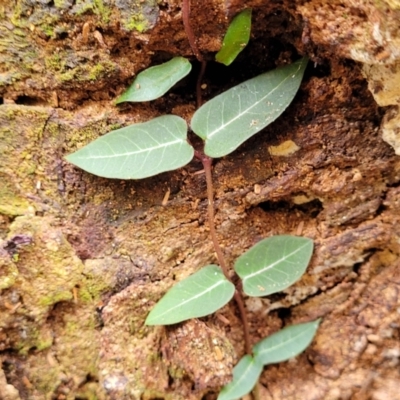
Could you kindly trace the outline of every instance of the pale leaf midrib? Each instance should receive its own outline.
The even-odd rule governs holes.
[[[300,69],[301,68],[301,64],[299,64],[299,67],[294,73],[288,74],[288,76],[279,83],[275,88],[270,91],[256,102],[246,109],[240,112],[233,118],[228,121],[228,122],[221,125],[216,129],[212,132],[207,135],[207,139],[211,139],[214,135],[226,128],[228,126],[235,122],[236,120],[240,118],[245,114],[249,113],[251,109],[257,106],[274,92],[288,79],[294,75],[296,75]]]
[[[164,312],[160,314],[157,314],[157,319],[161,318],[165,315],[182,306],[193,301],[198,298],[203,296],[214,289],[222,284],[226,283],[225,282],[224,280],[220,280],[212,286],[194,296],[192,296],[188,299],[184,301],[181,302],[175,306],[170,308]]]
[[[280,343],[268,348],[269,349],[262,350],[257,353],[259,355],[265,355],[266,353],[274,351],[274,352],[280,348],[288,345],[288,343],[293,342],[302,336],[305,336],[309,331],[313,329],[313,325],[307,328],[307,329],[302,331],[295,335],[290,337],[291,338],[285,341],[281,341]]]
[[[178,139],[173,141],[165,143],[160,144],[156,146],[153,146],[149,148],[144,148],[136,151],[132,151],[124,153],[121,153],[109,155],[103,155],[96,156],[94,155],[84,156],[80,157],[87,160],[102,159],[108,159],[112,158],[129,156],[141,154],[142,153],[155,151],[161,148],[165,148],[176,144],[181,143],[184,141],[182,139]]]
[[[302,246],[297,248],[292,252],[279,259],[273,263],[246,276],[243,280],[243,282],[267,271],[274,267],[278,264],[288,259],[298,252],[302,250],[309,243],[306,243]]]

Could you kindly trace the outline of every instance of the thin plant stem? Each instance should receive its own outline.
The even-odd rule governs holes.
[[[209,227],[212,240],[219,264],[226,278],[230,280],[226,263],[221,249],[218,240],[215,229],[214,216],[215,218],[214,211],[213,184],[212,177],[212,171],[211,167],[212,163],[212,159],[209,157],[204,155],[201,159],[205,172],[207,188],[208,208],[208,213]]]
[[[214,209],[214,193],[212,175],[212,159],[199,151],[195,151],[195,156],[200,159],[203,165],[205,172],[207,188],[208,210],[208,217],[210,233],[219,264],[225,277],[231,282],[228,272],[227,265],[216,234],[214,218],[215,218]],[[206,67],[206,63],[198,48],[195,37],[190,22],[190,0],[182,0],[182,17],[185,31],[191,48],[198,61],[202,64],[196,84],[196,93],[197,109],[202,105],[201,86]],[[243,294],[241,289],[235,288],[234,298],[238,306],[240,317],[242,322],[246,354],[252,355],[248,321],[243,298]],[[257,388],[253,393],[256,400],[260,400]]]
[[[196,57],[199,62],[203,62],[203,57],[200,52],[197,45],[194,33],[193,32],[190,22],[190,0],[182,0],[182,18],[184,26],[185,31],[192,51]]]
[[[224,256],[221,249],[216,233],[214,219],[214,200],[212,174],[212,159],[206,155],[202,155],[200,159],[201,159],[205,172],[207,188],[208,208],[208,218],[210,233],[219,264],[226,278],[231,281]],[[237,304],[242,322],[246,353],[252,355],[248,321],[241,289],[236,288],[234,295],[234,298]]]
[[[201,68],[198,77],[196,85],[196,94],[197,106],[197,110],[202,104],[202,97],[201,86],[207,63],[204,59],[201,63]]]
[[[237,289],[235,291],[234,298],[237,304],[242,322],[243,334],[244,334],[245,348],[246,354],[247,354],[251,355],[252,353],[249,330],[249,325],[245,308],[244,303],[242,292]]]
[[[201,68],[198,77],[196,87],[196,92],[197,108],[199,108],[202,104],[201,85],[203,77],[205,72],[206,66],[206,62],[203,57],[198,48],[195,37],[190,22],[190,0],[182,0],[182,18],[184,26],[185,31],[188,38],[189,43],[193,53],[201,64]]]

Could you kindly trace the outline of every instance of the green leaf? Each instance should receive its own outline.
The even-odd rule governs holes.
[[[187,127],[186,121],[177,116],[165,115],[143,123],[134,124],[111,132],[97,139],[81,149],[67,156],[66,159],[70,162],[88,172],[102,177],[124,179],[141,179],[181,167],[190,162],[194,154],[193,148],[186,141]]]
[[[227,280],[218,266],[210,264],[172,287],[150,312],[146,320],[146,325],[166,325],[178,323],[193,318],[202,317],[211,314],[229,302],[234,294],[235,288],[233,284]]]
[[[244,292],[250,296],[264,296],[284,290],[295,282],[302,276],[306,269],[310,260],[313,250],[313,242],[311,239],[286,235],[278,235],[262,240],[237,259],[234,268],[242,280]]]
[[[259,378],[263,369],[263,366],[260,362],[249,355],[245,355],[233,369],[233,380],[227,385],[223,387],[217,399],[218,400],[236,400],[249,393],[253,389]]]
[[[285,361],[296,356],[305,350],[312,341],[318,328],[321,319],[312,322],[295,325],[287,327],[260,341],[253,348],[254,358],[261,364],[266,365]]]
[[[294,63],[265,73],[242,83],[217,96],[206,103],[195,112],[191,122],[191,129],[206,142],[204,152],[211,157],[222,157],[232,152],[242,143],[279,117],[292,101],[300,85],[308,59],[304,58]]]
[[[223,41],[222,47],[215,57],[217,61],[226,65],[227,66],[231,64],[237,56],[247,45],[250,37],[251,25],[251,9],[246,9],[236,15],[229,26]]]
[[[191,64],[186,58],[180,57],[175,57],[169,61],[160,65],[152,67],[140,72],[130,87],[117,99],[116,103],[118,104],[122,102],[139,102],[150,101],[158,98],[165,94],[169,89],[190,72],[191,68]]]

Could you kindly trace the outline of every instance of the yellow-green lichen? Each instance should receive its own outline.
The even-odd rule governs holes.
[[[91,1],[85,0],[77,0],[74,8],[76,15],[82,15],[90,11],[99,16],[103,23],[109,23],[111,14],[111,9],[104,5],[103,0],[95,0]]]
[[[93,0],[93,1],[95,8],[95,13],[100,16],[101,20],[105,23],[108,23],[110,20],[111,10],[107,7],[104,4],[102,0]]]
[[[19,323],[20,339],[15,345],[15,349],[22,355],[27,355],[33,348],[37,351],[42,351],[50,347],[53,343],[53,339],[52,332],[46,327],[42,330],[40,326],[29,325],[22,322]]]
[[[54,339],[52,335],[52,332],[48,330],[44,330],[38,337],[36,342],[35,343],[35,349],[37,352],[42,351],[52,346]]]
[[[97,64],[91,68],[88,75],[88,79],[92,81],[94,81],[101,77],[104,73],[106,69],[104,65],[100,64]]]
[[[8,288],[14,285],[15,282],[18,276],[18,270],[14,263],[9,259],[4,258],[7,256],[0,254],[0,291]]]
[[[135,30],[139,32],[144,32],[149,29],[151,27],[149,23],[145,18],[144,16],[140,15],[139,16],[135,16],[127,20],[123,21],[123,27],[130,31]]]
[[[3,182],[0,186],[0,213],[9,216],[14,216],[23,215],[31,212],[32,208],[30,202],[25,199],[16,192],[16,188],[12,186],[8,179],[10,179],[5,175],[0,173],[0,180]]]
[[[74,151],[84,146],[97,138],[101,135],[107,133],[109,130],[106,119],[98,121],[91,124],[88,124],[82,128],[70,130],[68,136],[67,142],[65,144],[66,149],[66,153]]]
[[[114,63],[106,61],[95,65],[80,65],[70,70],[66,70],[58,76],[61,82],[66,82],[73,81],[86,82],[90,81],[92,82],[107,77],[107,74],[114,71],[116,67]],[[62,72],[64,70],[63,63],[59,64]]]
[[[41,27],[40,27],[42,31],[46,36],[50,38],[54,38],[54,27],[50,25],[41,25]]]
[[[128,0],[120,6],[121,18],[120,18],[122,25],[125,29],[130,31],[135,30],[139,32],[143,32],[148,30],[155,26],[159,16],[159,8],[156,0]],[[127,6],[125,5],[127,2],[129,5],[129,12]]]
[[[21,17],[22,15],[22,10],[23,0],[18,0],[14,6],[13,9],[13,14],[10,20],[11,20],[11,23],[15,26],[21,27],[25,27],[27,25],[27,21]]]
[[[84,302],[88,302],[99,301],[101,294],[102,294],[110,290],[110,286],[99,277],[89,276],[85,276],[85,279],[80,286],[78,292],[78,298]]]
[[[383,10],[386,10],[388,6],[393,10],[400,10],[400,1],[398,0],[374,0],[374,4],[379,8]]]
[[[53,71],[57,72],[59,71],[63,71],[65,66],[65,62],[63,62],[59,53],[55,53],[47,57],[45,57],[45,64],[47,69]]]
[[[49,293],[49,295],[46,295],[39,299],[38,304],[40,306],[41,306],[45,307],[50,306],[62,301],[68,301],[73,299],[73,295],[72,291],[67,290],[63,290],[61,287],[59,291],[55,290],[55,291]]]
[[[70,1],[66,0],[54,0],[54,4],[56,8],[63,9],[68,8],[70,5]]]

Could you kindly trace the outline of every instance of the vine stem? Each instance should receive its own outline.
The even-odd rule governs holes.
[[[192,28],[190,22],[190,0],[183,0],[182,3],[182,18],[184,26],[185,31],[191,48],[194,54],[199,62],[203,62],[203,57],[200,52],[198,48]]]
[[[207,63],[204,59],[201,63],[201,66],[200,73],[199,73],[196,85],[196,92],[197,110],[202,104],[202,99],[201,86]]]
[[[195,153],[196,157],[200,159],[203,165],[206,177],[208,206],[208,219],[210,232],[214,248],[217,255],[217,258],[224,275],[231,283],[233,283],[229,276],[226,262],[217,237],[215,228],[214,199],[214,193],[212,175],[212,159],[196,149]],[[201,84],[207,64],[199,50],[190,22],[190,0],[182,0],[182,18],[185,31],[191,48],[194,55],[201,64],[201,68],[198,77],[196,85],[196,94],[197,110],[202,104]],[[237,304],[242,322],[246,354],[252,355],[248,320],[243,297],[243,293],[241,289],[236,287],[234,294],[234,298]],[[256,387],[253,393],[255,400],[260,400],[258,388]]]
[[[201,68],[198,77],[196,85],[196,94],[197,108],[199,108],[202,104],[201,85],[203,77],[205,72],[206,66],[206,62],[200,52],[196,42],[195,36],[190,23],[190,0],[182,0],[182,18],[184,26],[185,31],[188,38],[189,44],[191,48],[193,53],[197,59],[201,64]]]
[[[212,158],[209,157],[203,154],[202,155],[196,154],[201,159],[204,169],[206,178],[208,206],[208,218],[210,233],[219,264],[226,278],[231,282],[233,281],[229,277],[227,265],[216,234],[214,218],[215,218],[214,209],[214,202],[212,172]],[[242,321],[246,353],[252,355],[248,321],[241,289],[235,288],[234,298],[238,306],[240,317]]]

